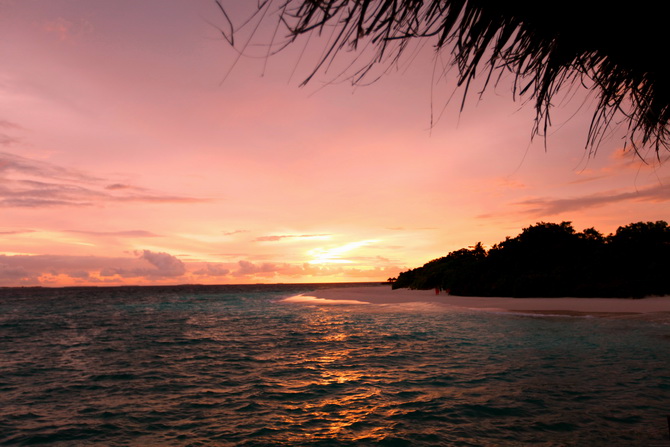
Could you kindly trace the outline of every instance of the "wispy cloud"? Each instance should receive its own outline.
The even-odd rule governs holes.
[[[69,206],[78,207],[97,205],[105,203],[131,202],[164,204],[169,203],[195,203],[209,201],[205,199],[166,194],[135,186],[109,182],[104,179],[79,171],[5,152],[0,152],[0,207],[36,208]]]
[[[0,146],[9,147],[18,144],[21,140],[4,132],[0,132]],[[17,130],[22,128],[18,125],[9,121],[0,119],[0,129],[11,130]]]
[[[392,265],[370,268],[347,267],[328,265],[315,265],[308,263],[299,264],[281,263],[254,263],[244,260],[238,261],[238,268],[230,273],[236,277],[256,277],[265,278],[277,276],[309,277],[340,276],[363,278],[368,278],[373,277],[384,278],[397,275],[404,269],[398,266]]]
[[[106,190],[118,190],[135,189],[133,186],[125,184],[117,183],[113,183],[115,184],[110,184],[106,186],[105,187]]]
[[[6,235],[4,236],[10,235],[14,235],[30,233],[34,233],[35,231],[36,230],[28,229],[22,229],[20,230],[12,230],[0,231],[0,235]]]
[[[597,194],[568,198],[534,198],[521,201],[513,204],[522,208],[522,213],[531,215],[544,216],[548,216],[590,208],[603,206],[615,203],[630,201],[651,202],[661,202],[670,201],[670,186],[661,184],[629,192],[623,192],[613,191]]]
[[[320,238],[332,236],[329,234],[303,234],[301,235],[275,235],[261,236],[254,239],[254,241],[258,242],[279,241],[284,239],[299,238]]]
[[[136,238],[142,238],[161,237],[156,234],[149,231],[143,230],[112,231],[103,232],[99,231],[68,230],[66,230],[67,232],[92,236],[111,237]]]
[[[22,127],[15,123],[8,121],[9,120],[0,119],[0,128],[13,129],[21,129]]]
[[[20,140],[16,138],[3,133],[0,133],[0,146],[3,146],[8,147],[17,144]]]
[[[401,227],[386,227],[387,230],[396,231],[421,231],[432,230],[436,230],[439,228],[433,227],[421,227],[415,228],[409,227],[411,228]]]
[[[66,168],[50,163],[21,156],[6,152],[0,152],[0,174],[5,175],[12,173],[16,176],[26,177],[33,176],[38,178],[65,181],[90,182],[96,182],[102,179],[84,173],[78,170]]]
[[[250,230],[234,230],[232,231],[224,231],[222,234],[225,236],[229,236],[237,234],[244,233],[248,232]]]

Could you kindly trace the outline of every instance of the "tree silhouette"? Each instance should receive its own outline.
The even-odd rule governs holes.
[[[487,251],[479,243],[472,249],[461,249],[414,269],[400,273],[393,283],[394,288],[430,289],[436,287],[449,288],[454,295],[473,296],[557,297],[564,296],[591,297],[640,297],[648,295],[664,295],[670,293],[670,228],[665,221],[633,223],[619,228],[615,234],[604,237],[592,227],[577,233],[569,221],[558,224],[541,222],[526,228],[514,238],[507,238]]]
[[[347,74],[355,83],[367,79],[374,67],[391,68],[416,42],[433,44],[436,52],[447,55],[458,70],[458,82],[464,89],[464,98],[475,76],[483,76],[486,87],[506,70],[515,76],[514,93],[532,100],[536,111],[534,134],[547,134],[553,98],[560,92],[582,84],[597,95],[597,104],[585,146],[594,151],[610,126],[619,119],[627,126],[627,140],[638,153],[641,148],[668,149],[670,142],[668,128],[670,117],[670,64],[665,63],[666,17],[648,0],[621,7],[603,0],[587,2],[568,0],[553,4],[524,0],[492,1],[480,0],[260,0],[254,16],[243,22],[255,29],[254,20],[275,20],[275,31],[268,44],[268,54],[294,43],[299,37],[326,34],[331,36],[322,56],[305,82],[330,65],[341,52],[358,51]],[[227,22],[221,32],[228,41],[242,51],[249,42],[240,44],[234,38],[238,31],[220,0],[216,0]],[[359,51],[363,48],[373,48],[371,52]]]

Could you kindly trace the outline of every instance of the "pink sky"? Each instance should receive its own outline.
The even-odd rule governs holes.
[[[593,158],[583,149],[592,109],[584,90],[577,90],[571,101],[556,105],[546,149],[541,138],[530,141],[534,112],[531,105],[513,101],[508,79],[479,99],[472,95],[459,115],[460,90],[431,130],[431,106],[437,115],[453,91],[453,80],[433,80],[434,59],[429,46],[413,60],[369,86],[353,88],[349,82],[333,83],[337,69],[321,74],[305,87],[299,87],[320,51],[319,43],[307,49],[306,60],[298,63],[299,46],[269,59],[241,59],[226,78],[236,56],[213,25],[225,26],[215,1],[0,0],[0,286],[363,281],[378,281],[479,241],[488,247],[538,221],[572,221],[577,231],[591,226],[606,234],[629,222],[667,220],[670,200],[669,167],[649,155],[647,165],[622,148],[622,131],[615,129]],[[264,47],[250,47],[249,52],[262,57]]]

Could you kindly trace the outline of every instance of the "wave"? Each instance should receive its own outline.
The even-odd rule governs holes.
[[[340,300],[319,298],[314,296],[302,295],[298,295],[279,300],[282,302],[296,303],[311,304],[334,305],[367,305],[371,304],[370,302],[355,300]]]

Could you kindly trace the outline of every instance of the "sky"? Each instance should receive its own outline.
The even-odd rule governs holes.
[[[456,88],[453,71],[442,75],[445,62],[427,42],[374,82],[353,86],[341,73],[353,55],[343,53],[336,63],[301,87],[323,52],[324,40],[301,41],[268,58],[273,21],[261,23],[253,37],[243,27],[236,36],[242,56],[226,42],[220,31],[230,27],[213,0],[39,0],[0,0],[0,286],[68,286],[72,285],[285,283],[380,281],[480,241],[487,248],[537,222],[572,222],[577,232],[592,226],[606,235],[631,222],[667,220],[670,209],[669,164],[647,152],[644,163],[623,145],[624,129],[615,126],[594,154],[584,147],[595,99],[581,86],[556,99],[548,138],[531,137],[535,109],[525,98],[513,98],[509,76],[479,96],[470,93],[460,111],[462,91]],[[248,15],[239,2],[224,2],[236,28]]]

